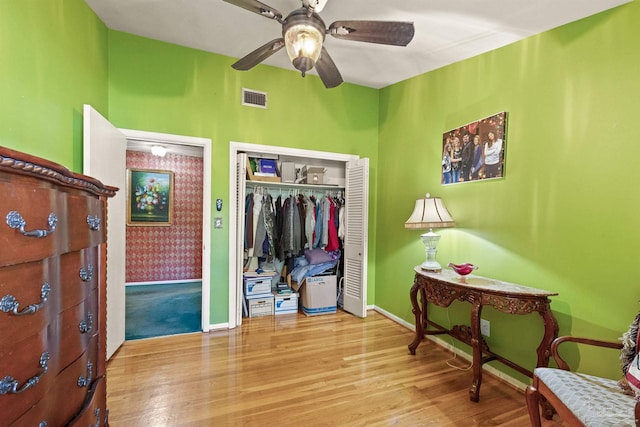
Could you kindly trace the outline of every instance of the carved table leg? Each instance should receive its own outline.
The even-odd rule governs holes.
[[[539,313],[543,320],[545,332],[540,344],[537,349],[538,358],[536,367],[547,367],[550,357],[550,346],[554,339],[557,338],[559,331],[559,327],[557,321],[553,315],[550,308],[550,302],[547,300],[542,306]],[[551,419],[555,411],[551,404],[541,396],[541,405],[544,418]]]
[[[538,345],[537,352],[538,358],[536,367],[547,367],[550,357],[550,347],[552,342],[558,336],[559,328],[558,324],[550,309],[550,303],[547,299],[543,305],[542,303],[539,313],[543,320],[544,326],[544,335],[539,346]]]
[[[428,321],[428,307],[426,291],[425,286],[421,286],[420,289],[420,305],[422,312],[422,317],[423,333],[427,335]]]
[[[414,355],[416,354],[416,350],[424,336],[424,326],[422,313],[417,299],[417,294],[420,287],[417,278],[416,278],[412,287],[410,291],[410,298],[412,306],[412,311],[415,317],[415,337],[412,343],[410,343],[408,347],[410,354]]]
[[[470,400],[478,403],[479,399],[480,388],[482,380],[482,340],[480,330],[480,320],[482,309],[482,305],[480,300],[476,299],[472,303],[471,317],[470,321],[471,333],[471,339],[473,359],[473,381],[469,392]]]

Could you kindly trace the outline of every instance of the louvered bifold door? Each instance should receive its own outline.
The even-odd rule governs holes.
[[[345,193],[346,205],[344,251],[345,255],[343,292],[344,302],[344,310],[360,317],[366,317],[368,225],[369,162],[368,158],[365,158],[347,162],[346,173],[346,189]]]
[[[242,308],[243,304],[242,282],[244,241],[245,225],[244,219],[245,215],[245,202],[246,192],[245,188],[246,180],[246,173],[247,153],[238,153],[237,157],[236,172],[236,227],[236,262],[235,275],[229,275],[236,278],[236,291],[235,295],[230,295],[229,298],[234,298],[236,302],[236,326],[242,325],[242,318],[243,312]]]

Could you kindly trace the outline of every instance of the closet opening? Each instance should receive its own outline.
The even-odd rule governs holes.
[[[241,325],[243,315],[251,312],[251,299],[245,299],[249,280],[262,282],[271,281],[271,290],[276,289],[283,280],[292,288],[310,278],[327,281],[335,280],[336,290],[332,305],[330,300],[319,305],[329,313],[341,304],[345,310],[361,317],[366,316],[366,260],[368,193],[368,160],[352,155],[231,142],[230,147],[230,169],[235,175],[230,177],[230,199],[236,202],[231,204],[230,221],[230,251],[229,328]],[[308,310],[309,303],[301,304],[302,311],[307,315],[324,314]],[[269,299],[266,283],[263,297]]]

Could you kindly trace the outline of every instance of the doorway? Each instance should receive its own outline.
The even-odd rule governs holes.
[[[210,144],[201,144],[202,139],[137,131],[121,130],[127,139],[127,169],[134,169],[171,171],[174,177],[173,202],[173,221],[171,227],[128,226],[126,235],[127,269],[126,277],[125,318],[126,339],[135,339],[208,330],[209,271],[208,254],[210,204],[208,196],[210,183],[210,160],[206,153],[210,152]],[[164,156],[151,155],[152,147],[162,147]]]

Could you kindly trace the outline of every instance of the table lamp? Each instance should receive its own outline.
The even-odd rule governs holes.
[[[445,206],[440,198],[432,198],[428,192],[425,198],[416,200],[415,207],[409,219],[405,223],[405,228],[410,229],[428,229],[429,231],[421,235],[422,242],[425,245],[426,259],[421,265],[422,270],[440,272],[442,267],[436,260],[437,244],[441,236],[431,230],[435,228],[455,227],[455,223]]]

